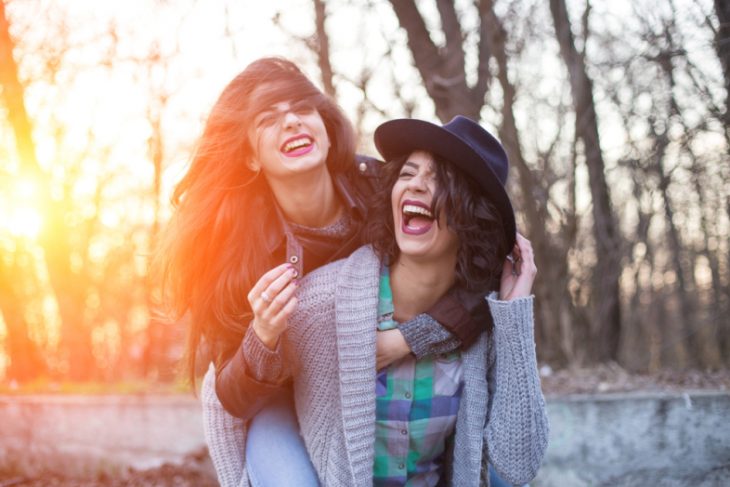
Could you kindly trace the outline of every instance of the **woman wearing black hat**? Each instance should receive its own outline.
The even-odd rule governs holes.
[[[475,122],[459,116],[443,127],[417,120],[396,120],[381,125],[374,135],[378,149],[387,161],[384,187],[377,199],[382,211],[374,211],[367,230],[372,244],[359,249],[348,258],[320,268],[303,279],[297,293],[299,303],[277,352],[268,354],[269,381],[293,378],[298,420],[311,459],[322,485],[479,485],[488,460],[507,481],[517,484],[528,482],[536,473],[547,445],[548,425],[537,370],[534,344],[531,288],[536,272],[530,243],[515,233],[514,213],[505,190],[508,162],[501,144]],[[376,371],[375,351],[376,333],[393,328],[427,308],[452,288],[487,293],[493,323],[467,350],[432,358],[407,357]]]

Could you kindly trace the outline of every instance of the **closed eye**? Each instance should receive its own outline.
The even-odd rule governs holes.
[[[256,127],[267,127],[273,125],[276,121],[278,117],[276,113],[270,112],[264,112],[256,119],[255,124]]]
[[[293,104],[291,108],[291,111],[296,113],[302,115],[310,114],[316,110],[314,106],[308,101],[300,101]]]

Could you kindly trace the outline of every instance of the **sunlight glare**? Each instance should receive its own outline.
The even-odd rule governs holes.
[[[39,234],[42,226],[43,220],[41,212],[37,209],[39,194],[38,186],[35,180],[27,178],[18,178],[13,185],[9,200],[4,201],[0,201],[0,209],[4,210],[5,217],[0,222],[0,226],[4,227],[12,236],[19,238],[26,238],[35,239]]]
[[[42,224],[42,219],[40,214],[35,208],[29,207],[21,207],[13,210],[7,219],[5,224],[12,235],[16,237],[35,238],[39,235]]]

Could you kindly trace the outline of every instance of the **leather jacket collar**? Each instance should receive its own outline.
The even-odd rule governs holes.
[[[356,225],[361,225],[365,220],[367,213],[367,195],[373,191],[374,186],[373,181],[377,174],[377,160],[362,156],[358,156],[357,170],[340,173],[333,175],[334,188]],[[287,261],[296,266],[300,276],[304,274],[303,261],[303,250],[278,205],[274,204],[272,208],[267,209],[264,224],[264,236],[268,253],[273,255],[285,249]]]

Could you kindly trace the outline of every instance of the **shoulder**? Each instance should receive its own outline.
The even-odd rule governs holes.
[[[338,288],[344,286],[348,287],[359,281],[365,280],[372,275],[378,276],[380,260],[371,245],[364,245],[356,250],[348,257],[328,264],[317,269],[306,275],[301,281],[298,295],[301,302],[303,298],[308,298],[312,295],[323,294],[335,294]]]
[[[358,192],[368,196],[378,185],[378,181],[382,172],[383,161],[366,155],[357,154],[352,165],[349,166],[341,175],[343,183],[347,185],[349,190]]]
[[[365,294],[373,285],[377,286],[377,281],[379,274],[379,259],[371,246],[367,245],[358,249],[348,257],[328,264],[315,270],[308,274],[301,280],[297,294],[298,303],[296,313],[296,321],[307,321],[315,316],[320,317],[334,311],[336,298],[347,300],[353,298],[353,294],[359,297]]]
[[[376,158],[360,154],[356,154],[356,166],[358,173],[362,176],[372,178],[379,178],[384,162]]]
[[[343,277],[350,277],[354,274],[358,276],[362,276],[365,270],[374,266],[379,269],[379,264],[380,260],[371,245],[364,245],[353,252],[350,256],[325,265],[311,272],[304,277],[301,282],[301,290],[308,288],[322,290],[328,287],[336,287],[337,281]]]

